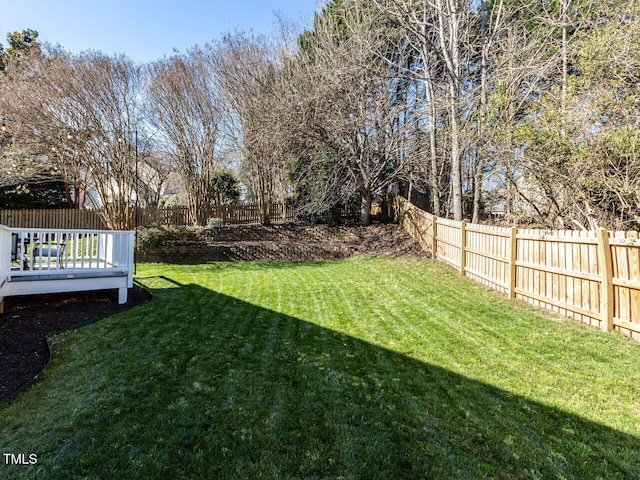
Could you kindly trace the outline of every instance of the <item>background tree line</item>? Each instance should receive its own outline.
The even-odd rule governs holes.
[[[127,218],[133,196],[153,198],[173,171],[180,176],[194,222],[203,223],[204,205],[214,197],[216,174],[231,167],[238,174],[260,206],[266,224],[272,202],[289,201],[307,218],[327,218],[344,203],[360,205],[363,223],[369,223],[372,201],[381,200],[389,189],[400,188],[435,214],[477,222],[492,212],[502,212],[507,222],[533,223],[555,228],[596,228],[634,229],[640,227],[640,3],[629,0],[404,0],[334,0],[326,4],[307,31],[290,33],[269,41],[246,34],[227,35],[217,42],[146,65],[137,65],[125,57],[110,57],[93,51],[75,55],[54,47],[20,48],[19,34],[2,54],[0,115],[11,120],[3,137],[3,174],[12,177],[57,174],[64,180],[70,198],[93,187],[113,218]],[[22,44],[34,43],[33,32],[25,30]],[[132,147],[139,153],[136,164],[132,162]]]

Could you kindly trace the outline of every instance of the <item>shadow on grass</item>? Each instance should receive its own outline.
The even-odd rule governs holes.
[[[637,478],[640,474],[640,439],[607,427],[332,330],[193,285],[182,285],[168,278],[144,279],[155,299],[93,336],[101,339],[86,345],[102,362],[91,368],[92,382],[73,378],[66,394],[84,397],[87,405],[71,416],[70,425],[57,425],[49,452],[40,452],[39,472],[46,478],[346,478],[412,479],[425,478]]]

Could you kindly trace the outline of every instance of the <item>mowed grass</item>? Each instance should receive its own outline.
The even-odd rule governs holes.
[[[0,453],[37,454],[37,465],[5,465],[0,457],[0,478],[165,479],[343,478],[347,479],[492,478],[640,479],[640,346],[620,337],[547,316],[519,302],[505,300],[465,280],[445,266],[409,259],[359,258],[333,262],[212,264],[194,266],[140,265],[137,280],[151,290],[155,299],[143,306],[53,338],[53,361],[33,386],[0,406]]]

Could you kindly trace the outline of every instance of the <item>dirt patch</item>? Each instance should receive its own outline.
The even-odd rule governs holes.
[[[357,254],[378,255],[382,255],[396,257],[409,257],[426,259],[430,258],[430,254],[424,251],[416,241],[412,239],[408,233],[399,225],[393,224],[376,224],[364,227],[364,226],[351,227],[351,231],[356,238],[351,242]]]

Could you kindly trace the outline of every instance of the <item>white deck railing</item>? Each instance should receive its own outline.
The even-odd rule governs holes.
[[[47,293],[45,282],[50,285],[53,292],[108,288],[113,288],[104,285],[113,285],[114,281],[92,282],[88,280],[110,277],[125,277],[128,288],[133,285],[134,232],[130,231],[47,229],[34,229],[12,228],[0,224],[0,299],[5,295],[25,294],[34,293]],[[15,286],[6,288],[10,282],[32,284],[41,280],[41,286],[20,289]],[[59,283],[53,286],[53,280],[77,280],[68,283],[68,287],[64,287]],[[84,285],[78,284],[80,279],[84,280]]]

